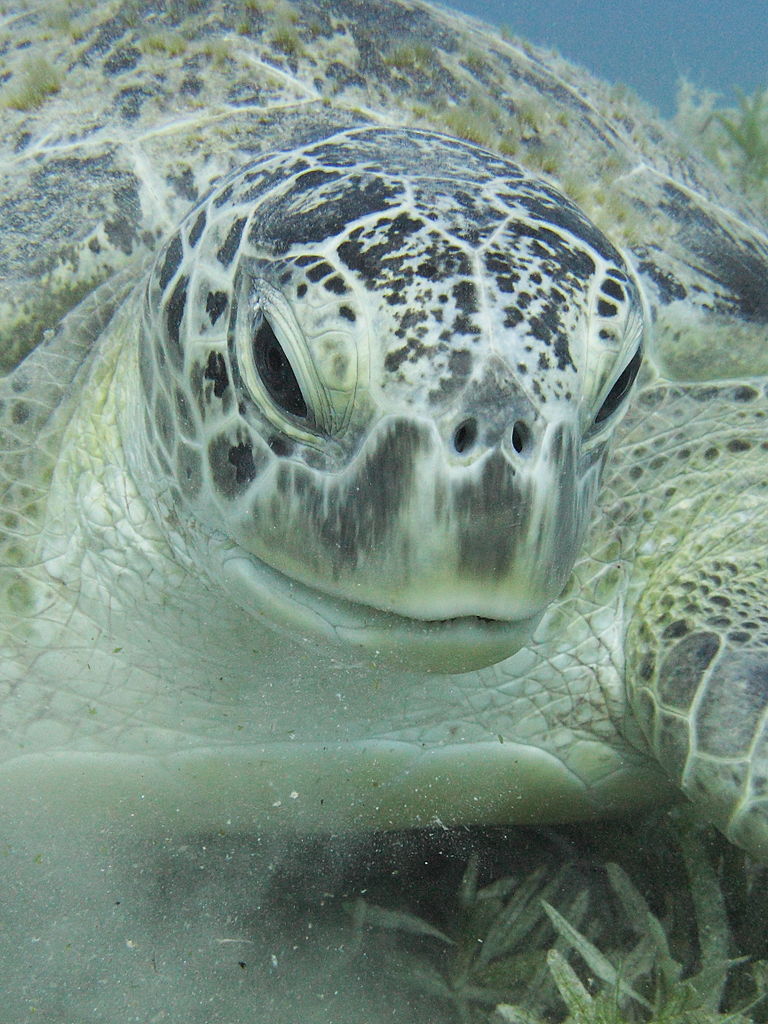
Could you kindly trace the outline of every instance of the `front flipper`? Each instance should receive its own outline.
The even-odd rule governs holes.
[[[699,418],[710,420],[709,444],[690,443],[691,419],[685,448],[672,444],[668,456],[676,453],[677,476],[660,469],[661,481],[654,481],[656,498],[666,494],[669,504],[651,501],[655,514],[639,532],[637,565],[652,564],[634,605],[627,641],[627,682],[630,703],[651,750],[675,784],[730,840],[768,862],[768,491],[765,472],[765,392],[755,387],[744,403],[742,392],[726,418],[720,402],[739,389],[725,389],[710,395],[711,409],[699,409]]]
[[[768,707],[768,648],[741,641],[702,626],[680,638],[665,637],[655,659],[649,656],[640,671],[645,675],[637,695],[637,710],[654,752],[669,775],[680,784],[687,797],[733,841],[761,860],[768,860],[768,727],[765,720]]]
[[[634,599],[627,639],[627,683],[630,705],[654,756],[687,797],[734,842],[768,863],[768,487],[765,470],[768,405],[764,387],[730,385],[708,388],[670,388],[660,405],[656,436],[665,440],[655,448],[650,466],[645,522],[639,531]],[[665,419],[668,430],[657,429]]]

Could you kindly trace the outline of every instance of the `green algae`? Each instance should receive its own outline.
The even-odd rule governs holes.
[[[598,845],[590,854],[579,841],[570,857],[539,856],[515,874],[481,885],[478,856],[471,856],[455,896],[424,916],[407,907],[390,908],[358,900],[350,908],[362,956],[366,954],[366,934],[396,931],[412,954],[397,961],[397,984],[441,999],[447,1006],[446,1020],[465,1024],[541,1024],[564,1020],[570,1024],[741,1024],[765,1020],[768,968],[761,914],[768,898],[755,895],[765,889],[765,871],[700,825],[686,809],[644,826],[594,825]]]
[[[24,305],[17,308],[13,317],[7,315],[0,319],[0,374],[9,373],[31,351],[38,345],[47,330],[52,328],[83,299],[112,275],[113,270],[105,269],[101,275],[91,276],[57,287],[43,280],[33,307]]]
[[[684,143],[705,155],[721,172],[727,184],[758,204],[768,216],[768,88],[760,88],[750,96],[736,89],[736,106],[721,107],[722,97],[715,93],[697,88],[683,79],[679,87],[675,123]]]
[[[48,97],[58,92],[61,88],[63,80],[62,73],[43,56],[30,56],[23,64],[18,82],[6,88],[0,96],[0,105],[20,111],[32,111],[42,106]]]
[[[178,56],[187,50],[188,42],[179,32],[165,32],[153,33],[142,38],[139,43],[140,49],[146,54],[162,54],[170,56]]]
[[[738,109],[732,114],[718,111],[715,115],[716,119],[740,154],[742,171],[745,179],[763,182],[768,178],[768,107],[765,102],[768,97],[768,89],[758,89],[751,97],[738,90]]]
[[[426,44],[418,43],[398,45],[386,54],[384,60],[385,66],[404,72],[423,70],[428,70],[435,60],[435,50]]]

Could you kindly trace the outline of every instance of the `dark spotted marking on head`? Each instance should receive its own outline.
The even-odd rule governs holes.
[[[423,309],[407,309],[400,318],[398,327],[395,332],[395,336],[399,338],[403,338],[410,334],[411,337],[417,337],[425,332],[414,331],[413,329],[428,322],[429,318],[428,312]]]
[[[413,268],[403,265],[401,253],[405,238],[423,228],[425,223],[401,213],[393,219],[381,218],[366,228],[360,227],[350,233],[348,239],[337,248],[338,255],[349,269],[358,274],[368,285],[375,286],[385,275],[392,289],[390,296],[401,290],[407,282],[406,275],[413,277]],[[448,248],[447,243],[435,232],[431,232],[430,237]],[[467,260],[461,250],[454,246],[453,250]],[[442,272],[448,270],[443,260]]]
[[[343,279],[339,275],[335,275],[324,282],[324,288],[333,294],[342,295],[347,293],[348,289]]]
[[[486,197],[482,195],[474,196],[462,189],[456,189],[454,182],[450,184],[439,181],[427,188],[416,186],[414,190],[416,209],[430,218],[430,212],[436,207],[440,209],[443,220],[449,225],[451,235],[474,249],[492,235],[496,228],[501,211],[497,204],[489,204]]]
[[[196,219],[193,226],[190,231],[188,238],[190,246],[194,247],[199,240],[206,225],[207,220],[207,216],[205,208],[203,208]]]
[[[415,218],[407,213],[403,212],[391,220],[387,233],[389,241],[396,247],[400,248],[405,239],[421,230],[424,226],[424,221],[420,218]]]
[[[471,353],[465,348],[452,348],[447,359],[447,372],[439,375],[434,381],[429,393],[429,400],[433,407],[442,404],[460,391],[466,384],[472,371],[473,361]],[[466,397],[467,410],[471,405],[472,399],[469,393]]]
[[[522,312],[517,306],[510,306],[504,308],[505,316],[503,325],[508,328],[513,328],[521,323],[525,317]],[[525,367],[521,367],[521,372],[525,372]]]
[[[575,247],[555,231],[541,223],[530,224],[518,221],[508,220],[505,226],[504,235],[509,238],[513,247],[519,249],[521,240],[526,239],[530,240],[530,251],[535,258],[546,262],[549,277],[554,283],[566,277],[575,278],[584,282],[595,274],[596,268],[594,258],[580,245]]]
[[[183,354],[180,343],[180,331],[186,305],[187,295],[188,279],[186,275],[182,275],[178,280],[167,303],[166,312],[166,321],[167,333],[170,344],[168,352],[173,362],[180,368],[183,363]]]
[[[428,228],[423,222],[404,214],[392,219],[385,217],[371,224],[353,230],[337,251],[344,264],[363,281],[367,287],[378,290],[389,306],[410,308],[414,300],[412,293],[415,287],[423,287],[423,281],[418,274],[415,259],[404,258],[404,252],[410,257],[405,237],[417,232],[420,236],[413,246],[422,263],[426,257],[435,269],[437,279],[466,278],[472,277],[472,269],[466,251],[435,230]],[[438,301],[447,302],[449,297],[440,295]]]
[[[623,302],[625,299],[625,295],[624,290],[618,282],[611,277],[607,277],[601,285],[601,291],[612,298]]]
[[[209,292],[206,298],[206,311],[210,319],[211,325],[214,325],[226,308],[228,303],[228,297],[226,293],[219,291]]]
[[[263,464],[262,459],[257,460],[254,455],[252,441],[241,436],[234,441],[226,434],[220,434],[211,440],[208,446],[207,456],[213,482],[218,492],[227,499],[237,498],[246,490]]]
[[[316,167],[303,170],[298,166],[295,170],[295,182],[291,192],[293,197],[300,196],[317,190],[319,186],[340,181],[342,176],[336,171]]]
[[[163,292],[174,276],[180,266],[183,255],[183,245],[180,237],[177,233],[170,242],[167,247],[165,256],[159,277],[159,285]]]
[[[416,346],[405,345],[401,348],[387,353],[384,360],[384,368],[389,372],[396,372],[401,366],[405,362],[410,358],[417,357]]]
[[[306,275],[309,281],[313,283],[317,283],[325,277],[333,273],[333,267],[326,262],[321,260],[313,265],[309,266],[306,271]],[[301,266],[301,261],[296,262]]]
[[[561,195],[542,183],[537,183],[535,194],[524,188],[520,201],[522,206],[537,219],[569,233],[576,239],[584,242],[608,262],[621,263],[621,256],[613,245],[599,229],[587,219],[581,211]]]
[[[504,252],[494,249],[489,249],[483,256],[484,263],[487,270],[493,277],[499,291],[505,293],[514,293],[520,280],[520,273]],[[538,275],[540,283],[542,278]]]
[[[455,284],[452,289],[452,293],[458,309],[467,314],[475,314],[478,310],[477,290],[474,282],[470,280],[464,279]]]
[[[220,398],[229,386],[229,377],[225,361],[223,355],[219,352],[212,351],[209,355],[204,374],[204,379],[212,381],[214,385],[213,390],[215,396]]]
[[[306,203],[307,176],[320,174],[335,187],[343,176],[319,172],[307,172],[297,178],[286,191],[270,197],[249,230],[249,240],[256,248],[267,244],[274,252],[281,253],[294,246],[321,242],[344,233],[354,221],[385,210],[403,198],[401,186],[387,181],[380,175],[359,175],[349,174],[344,177],[343,202],[337,200],[338,189],[325,188],[330,201],[322,202],[324,185],[312,180],[310,184],[313,194],[317,191],[317,202],[311,206]]]
[[[598,314],[602,317],[608,318],[616,316],[618,313],[618,307],[612,303],[600,298],[598,301],[597,310]]]
[[[568,345],[568,339],[561,329],[555,312],[550,308],[544,310],[542,316],[533,316],[528,319],[529,328],[532,335],[547,344],[551,344],[552,350],[557,361],[557,368],[561,371],[569,367],[575,369]]]
[[[239,487],[243,487],[249,484],[255,478],[256,470],[253,455],[252,443],[240,442],[236,445],[231,447],[229,451],[228,458],[229,463],[235,467],[235,482]]]
[[[455,318],[452,325],[452,330],[455,335],[471,335],[478,336],[482,333],[480,328],[470,317],[463,313],[459,313]]]
[[[236,219],[231,226],[224,242],[218,250],[216,254],[218,260],[224,267],[228,267],[231,263],[238,249],[245,224],[247,218],[243,217]]]

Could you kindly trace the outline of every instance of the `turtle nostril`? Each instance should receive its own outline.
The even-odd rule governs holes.
[[[453,433],[453,445],[456,452],[462,454],[473,446],[477,438],[477,422],[473,417],[462,421]]]
[[[521,421],[516,421],[513,427],[512,434],[512,445],[515,451],[519,454],[523,453],[529,448],[531,435],[530,430],[525,422]]]

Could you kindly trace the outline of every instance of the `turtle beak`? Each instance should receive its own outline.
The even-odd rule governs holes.
[[[269,548],[255,534],[251,551],[281,572],[331,596],[425,623],[468,618],[509,623],[533,620],[560,593],[570,573],[586,529],[600,474],[593,466],[581,466],[579,437],[575,424],[542,422],[521,444],[521,421],[514,419],[491,447],[476,444],[471,458],[458,458],[453,431],[450,451],[434,422],[388,416],[380,421],[342,473],[324,474],[296,461],[284,463],[278,485],[281,514],[271,533]],[[269,516],[269,508],[260,509],[257,496],[256,515]]]

